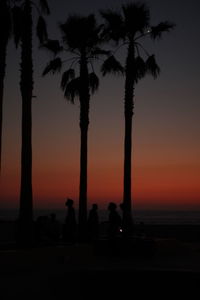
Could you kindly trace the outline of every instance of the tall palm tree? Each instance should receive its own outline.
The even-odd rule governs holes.
[[[50,72],[54,73],[61,70],[64,63],[58,55],[61,52],[67,52],[72,56],[64,62],[68,62],[71,61],[71,64],[67,70],[62,74],[61,87],[64,92],[64,97],[68,99],[73,104],[76,96],[79,98],[80,106],[80,130],[81,134],[80,151],[80,178],[79,201],[79,239],[85,239],[87,216],[87,172],[88,150],[88,136],[89,116],[90,94],[95,92],[98,88],[99,84],[99,80],[93,68],[93,62],[99,58],[99,56],[108,54],[108,52],[100,48],[101,40],[99,35],[101,30],[101,26],[98,26],[96,22],[95,16],[92,14],[86,17],[75,15],[69,16],[65,23],[61,24],[60,28],[62,35],[62,45],[61,47],[59,41],[49,40],[44,46],[53,53],[54,57],[47,65],[43,73],[45,75]],[[75,74],[75,67],[78,66],[79,73],[77,78]]]
[[[1,0],[0,5],[0,35],[1,39],[0,48],[0,175],[1,173],[1,164],[2,144],[2,132],[3,112],[3,99],[4,85],[4,81],[6,65],[6,54],[8,41],[11,33],[11,19],[10,8],[9,4],[7,0]]]
[[[21,174],[20,197],[19,220],[19,243],[31,244],[32,242],[33,211],[32,194],[32,103],[34,83],[33,72],[32,43],[33,45],[33,7],[35,7],[39,15],[36,29],[38,37],[41,43],[47,38],[47,33],[44,18],[43,20],[42,14],[49,14],[49,8],[46,0],[39,0],[35,1],[27,0],[18,0],[16,5],[13,8],[13,13],[14,33],[16,46],[21,43],[21,65],[20,73],[21,71],[20,87],[22,99],[22,137],[21,160]]]
[[[123,67],[113,54],[106,60],[102,66],[103,76],[110,72],[115,73],[119,72],[125,76],[125,89],[124,104],[125,126],[124,153],[124,168],[123,211],[124,233],[126,236],[132,233],[132,210],[131,191],[132,139],[132,119],[134,111],[134,92],[135,86],[146,74],[150,74],[155,78],[157,77],[160,71],[155,59],[155,55],[149,55],[142,43],[148,37],[154,40],[160,38],[163,32],[168,32],[175,26],[171,23],[167,22],[162,22],[155,26],[151,26],[150,21],[150,12],[148,7],[142,3],[137,2],[135,3],[130,3],[122,6],[121,12],[115,12],[111,10],[102,11],[101,14],[105,21],[104,36],[108,41],[113,41],[119,46],[116,50],[124,46],[127,52],[125,64]]]

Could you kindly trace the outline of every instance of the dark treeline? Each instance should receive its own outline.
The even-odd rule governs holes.
[[[119,11],[109,10],[100,11],[101,19],[99,25],[94,14],[83,16],[76,14],[71,14],[59,26],[61,36],[57,40],[53,40],[48,36],[44,15],[49,15],[50,11],[47,0],[22,0],[18,1],[1,0],[0,5],[1,34],[2,40],[0,48],[0,134],[2,137],[2,121],[3,85],[5,74],[7,42],[11,36],[14,40],[15,44],[21,48],[20,77],[20,87],[22,102],[22,115],[21,170],[18,240],[20,244],[31,245],[33,238],[33,206],[32,183],[32,104],[34,84],[34,69],[32,53],[33,41],[33,33],[35,29],[42,49],[46,49],[52,53],[52,58],[43,71],[43,75],[63,72],[60,85],[66,99],[73,103],[78,99],[80,106],[80,172],[79,201],[77,229],[79,240],[85,240],[88,235],[87,223],[88,217],[87,175],[88,157],[88,142],[89,112],[91,96],[99,87],[99,79],[95,70],[95,63],[101,57],[103,61],[100,71],[104,77],[108,74],[120,74],[124,79],[124,112],[125,124],[124,147],[124,172],[122,210],[123,235],[128,237],[133,234],[131,185],[132,157],[132,120],[134,112],[134,94],[135,87],[139,80],[150,74],[155,78],[159,75],[160,69],[153,53],[149,54],[142,42],[148,38],[154,41],[160,39],[165,32],[169,32],[174,28],[174,24],[165,21],[153,26],[150,20],[150,10],[146,4],[138,2],[132,2],[122,5]],[[119,61],[117,57],[117,50],[123,47],[125,51],[125,62]],[[55,222],[55,216],[52,216],[51,222]],[[36,19],[35,14],[37,18],[37,24],[33,24]],[[111,210],[114,214],[114,205]],[[95,207],[93,212],[95,215]]]

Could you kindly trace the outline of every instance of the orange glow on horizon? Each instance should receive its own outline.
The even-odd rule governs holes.
[[[176,165],[158,166],[150,166],[146,167],[137,165],[133,168],[132,193],[133,207],[146,207],[150,208],[161,207],[167,207],[200,206],[200,175],[198,171],[199,166],[195,165],[185,166]],[[78,204],[79,175],[79,170],[69,169],[65,172],[50,169],[43,172],[35,172],[33,178],[33,186],[34,206],[47,208],[50,207],[64,208],[64,202],[67,197],[74,198],[76,207]],[[100,206],[105,207],[109,201],[122,202],[123,188],[123,174],[122,166],[113,163],[112,167],[94,166],[92,170],[89,169],[88,178],[88,207],[92,203],[97,202]],[[1,205],[6,206],[6,198],[7,204],[11,205],[18,206],[19,192],[19,181],[16,176],[9,177],[7,173],[2,183],[1,196],[4,201]]]

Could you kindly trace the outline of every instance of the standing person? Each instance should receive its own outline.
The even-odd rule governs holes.
[[[63,235],[64,241],[70,242],[74,242],[76,241],[77,231],[77,224],[76,220],[75,211],[73,205],[74,201],[73,200],[68,198],[65,204],[65,205],[67,208],[67,213],[64,226]]]
[[[108,237],[112,239],[116,237],[119,234],[121,225],[121,218],[119,214],[116,209],[117,207],[116,203],[110,202],[108,206],[109,214],[109,220],[108,233]]]
[[[88,234],[89,240],[96,240],[98,238],[99,234],[99,223],[98,210],[98,206],[97,204],[93,204],[91,209],[89,213],[88,220]]]
[[[122,236],[125,238],[131,237],[133,235],[134,229],[134,224],[133,220],[131,216],[130,216],[126,218],[122,218],[122,222],[121,226]],[[125,207],[124,202],[120,204],[120,208],[122,212],[122,215],[124,215]],[[129,231],[127,231],[127,228],[129,228]]]

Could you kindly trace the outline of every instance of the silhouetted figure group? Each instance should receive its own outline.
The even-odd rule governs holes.
[[[135,254],[148,256],[154,254],[155,250],[155,244],[153,240],[146,239],[144,224],[142,221],[137,227],[134,236],[125,231],[128,223],[129,226],[129,218],[126,224],[123,220],[125,210],[123,204],[119,205],[120,212],[118,212],[118,207],[116,203],[110,202],[107,207],[108,216],[107,221],[100,224],[99,220],[98,205],[93,203],[88,215],[86,233],[84,240],[79,236],[78,227],[78,223],[76,219],[76,213],[74,207],[74,202],[72,199],[68,198],[65,203],[66,209],[67,209],[65,218],[63,223],[60,223],[57,219],[55,213],[52,213],[48,216],[42,216],[38,217],[35,223],[35,241],[39,246],[58,245],[72,245],[78,242],[85,242],[90,243],[94,246],[94,251],[97,255],[122,256],[124,255],[131,256]]]
[[[75,211],[73,205],[73,200],[68,198],[65,204],[67,208],[67,213],[64,225],[63,226],[63,238],[64,242],[74,243],[78,238],[78,224],[77,226]],[[107,235],[109,239],[113,239],[120,235],[122,230],[122,219],[120,215],[117,211],[117,206],[114,202],[110,202],[108,206],[109,216],[108,215],[107,230]],[[100,225],[99,221],[98,206],[97,204],[93,204],[90,210],[88,215],[87,226],[87,240],[90,241],[94,241],[98,239],[99,237]]]
[[[67,207],[67,213],[65,221],[63,228],[63,238],[64,242],[66,242],[73,243],[77,241],[78,237],[78,226],[76,220],[75,211],[73,205],[73,200],[68,198],[65,204]],[[93,204],[91,209],[89,212],[89,214],[87,222],[87,240],[92,241],[96,240],[98,238],[99,234],[99,223],[98,210],[98,206],[97,204]]]
[[[56,243],[63,242],[69,244],[73,244],[79,240],[78,231],[78,224],[76,219],[76,215],[74,207],[74,202],[71,198],[67,198],[65,204],[67,210],[65,219],[62,225],[56,218],[56,214],[54,213],[50,214],[50,216],[42,216],[38,217],[35,223],[35,238],[37,243]],[[106,226],[105,233],[108,239],[113,240],[123,235],[124,226],[123,222],[123,218],[117,210],[117,206],[114,202],[110,202],[107,207],[108,213],[108,217],[107,222],[103,222]],[[98,204],[93,204],[88,214],[87,224],[86,241],[93,242],[98,240],[102,233],[102,225],[99,221]],[[123,213],[123,205],[119,205],[120,209],[121,209]]]

